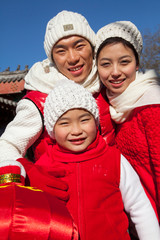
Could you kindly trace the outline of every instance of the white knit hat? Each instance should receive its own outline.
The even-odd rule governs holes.
[[[93,115],[95,119],[97,124],[98,124],[98,118],[99,114],[97,105],[95,100],[91,93],[87,91],[84,87],[78,84],[71,80],[65,79],[64,80],[60,80],[54,88],[49,94],[46,99],[44,106],[44,124],[46,127],[46,129],[51,138],[54,138],[54,134],[53,131],[55,124],[60,117],[66,112],[71,109],[77,108],[84,109],[88,111]]]
[[[142,36],[140,32],[137,28],[132,22],[128,21],[116,21],[118,22],[111,23],[103,27],[97,32],[96,39],[96,55],[97,53],[97,52],[102,43],[109,38],[114,37],[119,37],[127,41],[132,44],[134,48],[138,54],[139,58],[142,51],[143,45],[143,41]]]
[[[64,10],[65,11],[63,11],[59,13],[48,22],[46,29],[44,44],[44,48],[47,56],[51,63],[53,61],[51,57],[51,55],[52,49],[56,42],[60,40],[62,38],[68,36],[74,35],[78,35],[83,37],[87,39],[92,45],[93,46],[95,46],[95,34],[93,30],[91,28],[85,17],[78,13],[73,12]]]

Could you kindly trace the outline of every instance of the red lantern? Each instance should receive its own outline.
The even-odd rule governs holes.
[[[30,187],[23,186],[22,182],[22,178],[19,173],[19,170],[16,166],[12,167],[8,168],[8,167],[1,168],[0,173],[0,179],[2,184],[0,186],[0,239],[3,240],[78,240],[78,236],[77,229],[64,203],[52,196],[38,189]],[[11,171],[13,167],[14,171]]]

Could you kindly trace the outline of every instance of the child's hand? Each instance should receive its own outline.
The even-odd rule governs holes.
[[[59,199],[66,202],[69,198],[69,195],[67,191],[68,189],[68,185],[63,181],[60,178],[65,176],[65,170],[59,170],[50,168],[46,169],[47,168],[36,165],[28,160],[24,158],[17,159],[17,161],[21,163],[24,167],[26,171],[27,175],[26,181],[26,185],[27,185],[38,188],[48,193],[53,195]]]

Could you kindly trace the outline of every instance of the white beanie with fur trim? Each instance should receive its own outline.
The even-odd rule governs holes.
[[[98,124],[99,116],[98,108],[95,100],[91,93],[87,91],[84,87],[78,84],[71,80],[65,79],[59,81],[54,88],[49,94],[46,99],[44,106],[44,124],[48,133],[50,137],[54,139],[54,134],[53,132],[55,124],[60,117],[66,112],[71,109],[80,108],[80,109],[84,109],[91,113],[94,117],[95,119],[97,124]]]
[[[68,36],[74,35],[78,35],[83,37],[87,39],[92,45],[93,46],[95,46],[95,33],[94,33],[85,17],[78,13],[69,11],[63,10],[50,20],[47,25],[46,30],[44,44],[44,48],[47,56],[51,63],[53,61],[51,55],[52,49],[56,42],[60,40],[62,38]]]
[[[137,28],[132,22],[128,21],[116,21],[118,22],[111,23],[103,27],[97,32],[96,39],[96,55],[99,48],[104,41],[112,37],[119,37],[127,41],[132,44],[134,48],[138,54],[139,58],[142,51],[143,45],[143,41],[142,36],[140,32]]]

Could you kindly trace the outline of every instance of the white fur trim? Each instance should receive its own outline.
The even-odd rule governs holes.
[[[20,173],[25,179],[26,175],[26,172],[22,164],[19,162],[12,160],[7,160],[5,161],[1,161],[0,163],[0,167],[13,166],[18,166],[20,169],[21,170]]]

